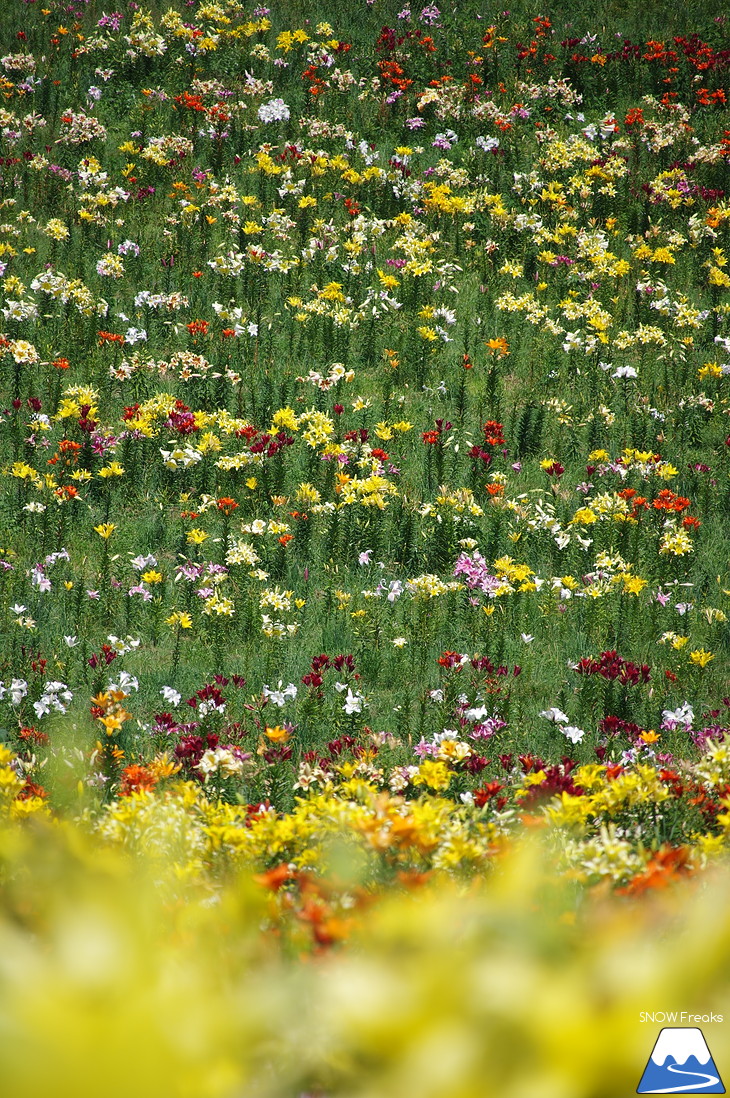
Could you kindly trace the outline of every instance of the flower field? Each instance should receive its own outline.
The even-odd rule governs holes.
[[[730,33],[721,7],[550,4],[549,11],[361,0],[349,6],[288,0],[272,10],[231,0],[135,4],[5,0],[0,36],[0,938],[1,1090],[14,1096],[161,1095],[220,1098],[378,1096],[597,1098],[635,1089],[652,1042],[635,1024],[640,1010],[728,1010],[730,938],[718,917],[730,886],[730,110]]]

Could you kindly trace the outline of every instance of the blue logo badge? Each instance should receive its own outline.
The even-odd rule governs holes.
[[[662,1028],[637,1089],[637,1094],[725,1094],[726,1092],[710,1051],[701,1030],[697,1028]]]

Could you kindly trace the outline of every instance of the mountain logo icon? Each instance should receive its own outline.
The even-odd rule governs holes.
[[[637,1094],[726,1094],[725,1089],[702,1031],[697,1028],[663,1028],[658,1037],[637,1089]]]

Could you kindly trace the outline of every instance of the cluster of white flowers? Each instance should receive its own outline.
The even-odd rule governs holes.
[[[175,311],[189,306],[189,299],[178,291],[174,291],[168,294],[164,293],[152,293],[147,290],[143,290],[135,295],[134,304],[138,307],[143,305],[152,309],[166,309],[169,311]]]
[[[44,683],[43,691],[39,699],[32,704],[38,718],[43,717],[53,710],[65,714],[70,703],[73,699],[73,694],[64,683],[57,681],[48,681]]]
[[[295,635],[299,629],[299,623],[295,622],[286,623],[276,620],[272,620],[269,615],[262,614],[262,631],[266,636],[276,638],[282,638]]]
[[[667,709],[662,711],[662,721],[661,728],[665,730],[674,730],[678,728],[682,728],[687,731],[692,727],[694,720],[694,712],[691,703],[686,701],[674,711]]]
[[[242,308],[232,304],[228,307],[223,306],[221,303],[213,302],[212,307],[219,319],[228,324],[233,330],[236,337],[246,334],[254,338],[258,335],[258,323],[251,321],[247,321]]]
[[[241,774],[249,757],[227,747],[218,747],[206,751],[196,767],[206,778],[212,774],[218,772],[225,777],[233,777]]]
[[[140,646],[141,642],[140,638],[135,638],[128,634],[124,640],[114,635],[108,635],[108,645],[119,655],[124,655]]]
[[[38,719],[53,711],[66,714],[69,703],[73,700],[73,695],[65,683],[58,681],[45,681],[40,697],[32,704]],[[28,693],[28,685],[25,679],[13,678],[9,684],[0,681],[0,700],[6,700],[14,707],[19,706]]]
[[[132,326],[127,328],[124,337],[125,344],[133,345],[137,342],[146,342],[148,337],[146,329],[142,329]]]
[[[160,693],[165,701],[175,709],[180,703],[182,699],[181,694],[172,687],[168,686],[163,686],[160,691]]]
[[[128,697],[130,690],[138,691],[139,687],[139,682],[136,677],[125,671],[120,671],[117,682],[109,681],[107,688],[108,691],[114,691],[122,693]]]
[[[276,98],[260,105],[258,112],[258,118],[264,123],[284,121],[290,119],[290,110],[284,101],[280,98]]]
[[[228,565],[239,564],[245,564],[252,567],[259,562],[260,558],[251,545],[245,541],[237,540],[228,549],[226,553],[226,562]]]
[[[308,382],[316,386],[322,391],[326,391],[336,385],[341,381],[352,382],[355,377],[355,371],[346,369],[341,363],[334,363],[332,366],[328,375],[323,375],[312,369],[306,377],[302,376],[297,377],[297,382]]]
[[[243,271],[245,263],[243,254],[230,249],[225,255],[218,255],[212,260],[208,261],[208,266],[217,273],[232,277],[236,277]]]
[[[336,682],[334,685],[336,690],[340,693],[347,692],[342,709],[347,715],[359,714],[367,704],[364,695],[359,692],[353,692],[350,686],[346,683]]]
[[[23,301],[8,298],[1,311],[6,320],[14,320],[19,321],[36,319],[38,315],[38,308],[35,302],[31,301]]]
[[[585,735],[585,731],[577,727],[570,725],[568,716],[556,707],[552,707],[544,711],[541,711],[540,715],[556,724],[561,725],[561,732],[574,744],[582,742]]]
[[[144,571],[157,566],[157,559],[154,555],[150,554],[145,556],[140,555],[130,561],[132,567],[137,571]]]
[[[13,679],[8,686],[4,682],[0,682],[0,700],[7,698],[11,705],[15,706],[19,705],[23,698],[27,696],[28,690],[27,681],[20,679]]]
[[[277,689],[273,690],[266,684],[263,688],[263,695],[273,704],[279,707],[283,707],[287,700],[291,698],[292,700],[296,698],[298,691],[297,686],[290,682],[286,688],[282,688],[282,680],[279,680]]]
[[[173,470],[180,468],[185,468],[202,460],[203,455],[190,445],[183,447],[177,447],[172,450],[159,449],[166,467]]]
[[[0,63],[5,70],[9,72],[34,72],[36,67],[36,61],[32,54],[23,52],[13,54],[8,54],[0,58]]]
[[[59,143],[76,146],[95,139],[106,140],[108,130],[93,116],[87,115],[82,111],[76,112],[66,110],[61,113],[63,121]]]

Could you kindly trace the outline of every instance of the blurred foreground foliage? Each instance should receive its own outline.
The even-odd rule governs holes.
[[[0,837],[0,1093],[17,1098],[123,1098],[132,1093],[139,1098],[272,1098],[321,1096],[470,1098],[494,1093],[510,1098],[608,1098],[635,1089],[656,1033],[638,1020],[641,1010],[723,1011],[728,1002],[730,874],[721,866],[637,900],[600,890],[579,893],[570,881],[556,880],[540,840],[526,840],[498,858],[488,878],[462,885],[441,876],[402,875],[401,888],[370,889],[365,903],[353,879],[353,920],[346,948],[324,935],[309,949],[296,927],[316,923],[328,885],[291,890],[286,869],[255,877],[244,867],[188,879],[159,861],[105,844],[79,825],[36,816],[22,824],[4,824]]]

